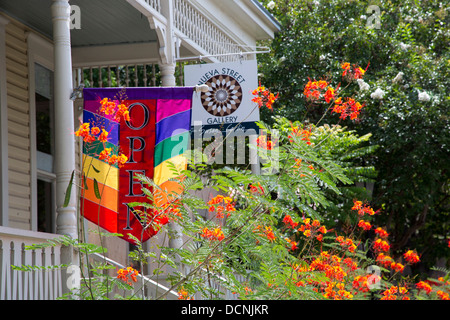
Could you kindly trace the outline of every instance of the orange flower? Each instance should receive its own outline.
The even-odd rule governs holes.
[[[215,228],[212,230],[211,230],[206,227],[202,230],[201,238],[202,237],[213,241],[217,240],[220,241],[224,239],[225,237],[223,232],[220,227]]]
[[[106,148],[100,152],[99,156],[99,160],[104,160],[108,161],[109,159],[109,157],[111,153],[111,148]]]
[[[377,257],[376,259],[377,263],[378,263],[386,267],[390,267],[393,262],[393,260],[390,256],[386,255],[382,252],[380,252]]]
[[[388,242],[381,239],[377,239],[374,243],[374,249],[378,251],[382,251],[387,252],[390,250],[390,246]]]
[[[129,282],[128,276],[130,276],[130,277],[133,282],[137,282],[137,278],[138,272],[137,270],[131,267],[127,267],[126,269],[120,269],[116,272],[118,273],[117,278],[125,282],[130,285],[132,284],[130,280]]]
[[[358,201],[354,200],[354,206],[350,209],[353,210],[360,210],[362,207],[362,201]]]
[[[99,141],[103,142],[107,142],[108,137],[109,133],[104,129],[102,129],[102,131],[98,139]]]
[[[76,136],[82,137],[85,142],[92,142],[96,139],[94,137],[90,135],[90,124],[88,123],[82,123],[79,128],[75,133]]]
[[[450,300],[450,298],[449,293],[447,293],[441,290],[438,290],[436,293],[438,297],[442,300]]]
[[[96,125],[95,127],[92,127],[91,132],[92,135],[97,135],[100,131],[100,127],[99,129]]]
[[[333,99],[334,99],[335,94],[335,90],[331,87],[329,87],[324,96],[325,101],[328,103]]]
[[[122,154],[120,154],[117,159],[118,166],[121,167],[128,161],[128,157],[126,155]]]
[[[403,272],[404,268],[404,266],[400,263],[392,262],[390,266],[391,268],[392,269],[396,271],[397,272]]]
[[[188,292],[183,288],[181,288],[178,292],[178,299],[181,300],[192,300],[194,299],[190,297]]]
[[[417,283],[416,286],[419,290],[423,290],[428,294],[429,294],[433,291],[432,290],[431,286],[427,283],[423,281],[421,281]]]
[[[320,232],[324,234],[327,233],[327,230],[325,226],[321,226],[318,230]]]
[[[272,93],[270,91],[260,84],[257,89],[255,89],[252,93],[255,97],[251,100],[256,103],[257,103],[259,108],[260,108],[265,105],[269,110],[272,110],[272,106],[274,102],[278,99],[279,94],[275,95]]]
[[[375,229],[375,232],[379,237],[383,238],[387,238],[389,235],[383,228],[379,227]]]
[[[223,195],[217,195],[217,196],[213,198],[208,202],[209,208],[209,212],[213,212],[216,211],[216,218],[220,219],[225,217],[224,216],[224,211],[226,211],[228,217],[232,211],[236,211],[236,210],[233,203],[232,202],[232,198],[228,197],[224,197]]]
[[[408,250],[404,255],[405,260],[409,263],[414,264],[419,262],[420,260],[420,259],[417,253],[412,250]]]
[[[372,227],[370,223],[363,220],[360,220],[358,224],[358,228],[359,227],[366,231],[371,229],[371,227]]]
[[[296,228],[298,224],[298,222],[294,222],[291,217],[290,215],[286,215],[283,219],[283,223],[285,223],[288,227],[289,228]]]

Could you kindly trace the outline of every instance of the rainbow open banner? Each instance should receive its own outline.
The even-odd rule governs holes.
[[[193,87],[160,88],[96,88],[83,90],[84,100],[83,121],[108,132],[107,141],[97,141],[83,142],[83,185],[81,203],[81,213],[85,218],[110,232],[123,234],[122,238],[130,242],[135,242],[129,237],[129,233],[143,242],[157,233],[158,229],[151,224],[156,211],[140,208],[140,213],[129,206],[130,203],[148,203],[149,199],[142,191],[143,184],[135,178],[137,173],[151,178],[160,189],[154,201],[157,207],[163,207],[168,200],[168,195],[182,192],[182,188],[175,178],[174,166],[179,170],[186,169],[187,161],[183,154],[188,149],[193,91]],[[117,120],[113,114],[106,114],[100,110],[101,101],[105,99],[118,102],[127,106],[130,118]],[[105,149],[124,154],[129,159],[121,165],[113,164],[100,156]]]

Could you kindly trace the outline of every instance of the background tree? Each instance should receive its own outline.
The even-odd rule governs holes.
[[[371,132],[372,136],[366,145],[379,146],[371,158],[365,157],[365,165],[374,165],[378,172],[371,201],[373,207],[382,208],[386,214],[379,215],[377,224],[386,225],[391,237],[393,251],[406,247],[415,247],[422,256],[422,267],[431,267],[436,263],[435,258],[448,256],[448,239],[450,235],[449,212],[449,119],[450,55],[449,4],[441,1],[406,1],[290,0],[262,1],[268,9],[282,23],[282,29],[270,44],[272,53],[260,57],[261,82],[281,96],[274,111],[262,110],[262,119],[273,124],[276,115],[284,116],[293,121],[297,120],[315,123],[323,113],[325,107],[308,105],[303,94],[304,87],[309,77],[324,78],[347,85],[339,72],[342,61],[357,64],[364,69],[368,66],[364,79],[366,85],[352,84],[356,97],[366,102],[360,122],[355,126],[331,114],[325,119],[325,123],[339,123],[355,130],[360,136]]]

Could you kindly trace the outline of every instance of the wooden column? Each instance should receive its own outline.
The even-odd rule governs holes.
[[[75,187],[73,188],[69,203],[67,207],[63,207],[66,189],[70,181],[71,176],[75,169],[75,149],[74,126],[73,101],[69,99],[73,90],[70,33],[70,8],[68,0],[53,0],[51,8],[53,27],[54,55],[54,81],[55,149],[56,198],[57,215],[56,226],[57,233],[71,236],[73,238],[77,238],[76,202],[75,193]]]

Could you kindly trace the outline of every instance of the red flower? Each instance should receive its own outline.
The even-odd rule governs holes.
[[[431,286],[427,283],[423,281],[421,281],[417,283],[416,286],[419,290],[423,290],[428,294],[430,294],[432,290]]]
[[[329,87],[324,96],[325,101],[328,103],[333,99],[334,99],[335,93],[333,88]]]
[[[296,228],[298,224],[298,223],[293,221],[290,215],[286,215],[283,219],[283,223],[284,223],[290,228]]]
[[[363,220],[360,220],[358,224],[358,228],[359,227],[366,231],[371,229],[371,227],[372,227],[370,223]]]
[[[408,250],[404,255],[405,260],[409,263],[414,264],[419,262],[420,260],[420,259],[417,253],[412,250]]]
[[[377,239],[374,243],[374,249],[378,251],[382,251],[387,252],[390,250],[390,246],[388,242],[381,239]]]

